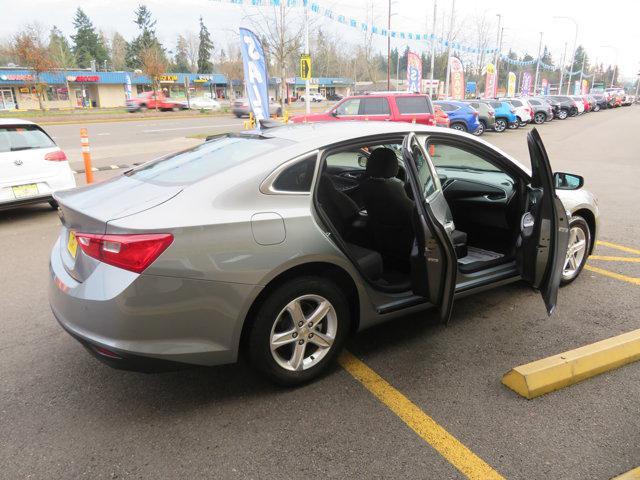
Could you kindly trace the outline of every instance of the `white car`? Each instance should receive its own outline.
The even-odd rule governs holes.
[[[191,109],[199,110],[201,109],[206,110],[219,111],[221,108],[221,104],[216,100],[212,98],[204,96],[190,98],[189,105]]]
[[[311,102],[322,102],[326,101],[326,99],[322,94],[318,93],[313,93],[313,92],[309,94],[309,98]],[[306,101],[306,99],[305,94],[304,94],[300,96],[300,101]]]
[[[75,179],[65,154],[45,131],[35,123],[17,119],[0,119],[0,210],[8,209],[20,205],[49,202],[54,209],[57,205],[51,196],[54,191],[76,187]]]
[[[518,119],[518,123],[520,127],[526,126],[533,118],[533,110],[531,106],[526,99],[522,98],[502,98],[501,100],[509,102],[513,107],[515,109],[515,113]]]
[[[579,96],[575,95],[569,97],[574,101],[574,103],[578,110],[578,114],[583,114],[585,111],[584,103],[583,99]]]

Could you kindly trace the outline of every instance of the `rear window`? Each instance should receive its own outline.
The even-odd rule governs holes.
[[[518,107],[523,105],[521,101],[517,100],[510,100],[510,103],[514,106],[518,106]]]
[[[495,108],[500,108],[502,107],[502,103],[501,102],[493,101],[489,103],[491,104],[490,105]]]
[[[55,146],[55,144],[48,135],[35,125],[19,125],[15,126],[0,126],[0,153],[33,149],[46,148],[50,148]]]
[[[426,96],[416,96],[414,97],[396,97],[396,104],[400,113],[403,114],[427,114],[432,113]]]
[[[251,159],[292,143],[285,139],[243,135],[234,136],[230,135],[206,142],[193,149],[153,161],[131,171],[127,175],[138,180],[169,185],[183,185],[193,183],[241,164]]]
[[[388,101],[385,97],[373,97],[371,98],[366,98],[361,100],[361,115],[385,115],[390,114],[390,111]]]

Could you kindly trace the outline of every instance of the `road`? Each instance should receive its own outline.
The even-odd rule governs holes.
[[[230,116],[214,116],[202,118],[171,118],[171,112],[167,112],[167,119],[139,120],[116,122],[93,123],[86,125],[89,135],[93,163],[95,167],[114,165],[130,165],[134,163],[141,163],[166,154],[188,148],[203,141],[186,137],[190,135],[221,133],[242,128],[243,120]],[[80,144],[80,128],[85,125],[69,124],[67,125],[50,125],[45,128],[67,155],[73,168],[83,168]]]
[[[438,479],[463,478],[460,472],[342,367],[335,366],[329,374],[304,388],[283,389],[272,386],[243,364],[150,375],[112,370],[90,357],[78,343],[61,330],[50,313],[46,297],[49,251],[59,231],[57,215],[44,205],[0,213],[0,247],[4,282],[0,307],[0,478],[228,478],[407,478]],[[409,316],[358,334],[349,343],[348,350],[505,478],[514,479],[607,479],[640,465],[640,364],[636,363],[533,400],[524,400],[500,384],[500,377],[512,367],[640,328],[640,285],[585,270],[580,279],[560,291],[557,312],[547,318],[540,295],[520,284],[457,300],[450,326],[438,325],[432,312]],[[640,108],[629,107],[546,124],[539,128],[555,170],[584,174],[587,188],[597,193],[602,215],[601,240],[640,250],[640,222],[634,212],[638,201]],[[158,138],[179,144],[185,135],[213,128],[234,128],[236,122],[220,119],[219,125],[200,124],[188,129],[188,122],[90,124],[91,140],[106,162],[113,161],[108,153],[116,143],[129,163],[144,155],[168,153],[153,145]],[[526,128],[501,134],[489,133],[482,137],[527,163]],[[640,279],[640,263],[591,260],[591,265]],[[48,128],[71,156],[78,126]],[[625,255],[610,246],[598,246],[600,255]],[[104,177],[118,172],[100,172]]]

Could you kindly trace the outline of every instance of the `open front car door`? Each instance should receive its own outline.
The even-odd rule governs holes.
[[[532,168],[532,178],[528,190],[527,208],[520,221],[520,231],[516,251],[518,267],[521,277],[533,287],[540,290],[549,315],[555,310],[560,282],[568,244],[569,232],[569,221],[564,207],[555,190],[553,175],[547,154],[539,134],[535,128],[527,136]]]
[[[450,320],[455,289],[457,266],[457,260],[448,229],[453,229],[453,222],[436,173],[434,168],[418,141],[414,133],[410,133],[403,141],[402,153],[416,206],[413,219],[416,236],[411,253],[411,279],[413,292],[428,299],[431,303],[439,308],[441,320],[446,323]]]

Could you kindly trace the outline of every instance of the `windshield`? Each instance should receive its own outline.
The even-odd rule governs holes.
[[[153,161],[131,171],[127,175],[138,180],[167,185],[181,185],[190,184],[243,163],[251,159],[279,148],[283,148],[293,142],[283,139],[244,135],[228,135],[206,142],[195,148]]]
[[[20,125],[18,126],[0,126],[0,152],[8,152],[44,148],[50,148],[56,145],[47,134],[35,125]]]

